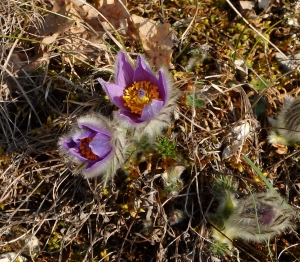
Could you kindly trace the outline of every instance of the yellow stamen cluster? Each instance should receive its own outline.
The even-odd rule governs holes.
[[[160,100],[158,91],[158,87],[154,85],[149,81],[139,81],[141,82],[136,82],[130,87],[126,89],[125,89],[123,98],[125,102],[124,106],[128,107],[131,111],[133,113],[139,114],[141,117],[145,105],[152,103],[152,99],[159,100]]]
[[[97,160],[99,157],[95,154],[94,154],[89,146],[89,143],[93,140],[94,136],[93,137],[83,138],[85,139],[80,139],[81,145],[79,147],[79,151],[81,155],[89,160]]]

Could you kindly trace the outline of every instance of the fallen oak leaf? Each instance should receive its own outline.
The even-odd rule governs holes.
[[[94,1],[95,5],[95,6],[101,13],[113,26],[117,30],[124,25],[126,20],[124,19],[128,19],[130,15],[129,15],[128,11],[124,8],[127,4],[127,0],[97,0],[99,1]],[[104,19],[100,19],[100,21],[105,23],[106,22]]]
[[[41,43],[37,43],[33,44],[35,53],[35,55],[32,60],[42,57],[49,49],[49,45],[55,42],[59,36],[71,28],[75,21],[73,14],[72,4],[64,0],[55,0],[53,3],[53,7],[50,11],[44,18],[44,22],[38,27],[33,23],[31,27],[29,28],[28,33],[32,35],[36,36],[36,40],[40,40]]]
[[[84,0],[70,0],[74,5],[74,7],[77,11],[82,19],[86,22],[97,32],[104,31],[102,27],[104,25],[106,29],[111,31],[113,29],[118,30],[123,27],[126,21],[129,17],[129,14],[125,8],[127,1],[125,0],[120,0],[123,4],[120,3],[119,0],[97,0],[93,1],[93,5],[91,5]]]
[[[153,65],[157,68],[164,66],[168,67],[172,67],[171,60],[173,49],[172,51],[173,43],[172,39],[173,37],[173,33],[169,23],[160,24],[156,24],[156,22],[150,19],[147,19],[136,15],[132,15],[130,20],[128,18],[128,26],[127,35],[135,40],[140,40],[143,47],[146,55],[151,61]]]

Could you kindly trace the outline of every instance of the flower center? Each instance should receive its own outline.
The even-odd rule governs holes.
[[[125,89],[123,98],[125,102],[124,105],[130,108],[131,112],[134,113],[139,114],[141,117],[145,105],[152,103],[152,99],[160,100],[158,91],[158,87],[154,85],[149,81],[139,81],[141,82],[136,82],[131,86],[129,88]]]
[[[86,138],[83,139],[80,139],[81,145],[79,147],[79,151],[82,156],[89,160],[97,160],[99,157],[95,154],[94,154],[89,146],[89,143],[93,140],[94,136]]]

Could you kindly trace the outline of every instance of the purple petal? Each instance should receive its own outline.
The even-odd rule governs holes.
[[[164,75],[162,71],[159,71],[158,74],[159,77],[158,82],[158,91],[160,95],[160,97],[163,101],[165,105],[166,100],[169,96],[168,92],[167,79]]]
[[[112,147],[110,143],[111,138],[107,136],[102,134],[97,134],[89,144],[90,148],[91,148],[92,152],[102,159],[107,156],[110,151],[111,153]]]
[[[145,81],[149,81],[153,84],[157,86],[159,85],[158,81],[154,74],[153,74],[151,70],[144,60],[141,56],[138,56],[137,61],[137,65],[135,71],[134,69],[134,74],[133,81],[136,82]]]
[[[78,140],[82,139],[94,136],[98,131],[99,130],[93,130],[93,128],[86,127],[88,128],[84,129],[81,129],[80,132],[75,133],[72,138],[73,138],[74,141],[80,141]],[[81,128],[85,126],[80,125]]]
[[[91,134],[93,135],[88,135],[85,137],[89,137],[94,136],[98,133],[104,134],[110,137],[112,136],[111,131],[109,127],[109,123],[108,119],[103,118],[99,116],[95,116],[94,114],[90,114],[79,118],[77,121],[78,126],[80,129],[81,130],[88,130],[93,133]]]
[[[79,148],[80,142],[76,142],[72,139],[68,140],[70,141],[66,141],[62,142],[62,147],[67,151],[73,156],[74,156],[80,160],[84,162],[88,162],[88,159],[84,158],[79,152]]]
[[[276,214],[276,210],[272,207],[270,206],[266,206],[268,207],[263,207],[257,211],[258,215],[261,216],[258,221],[260,224],[265,225],[270,225],[274,218]]]
[[[156,118],[159,114],[164,104],[164,102],[163,101],[155,100],[153,99],[151,103],[152,104],[147,104],[144,108],[142,114],[140,118],[143,122],[144,121]]]
[[[89,160],[81,155],[79,152],[78,148],[72,148],[68,150],[70,151],[70,153],[74,156],[78,158],[80,160],[84,162],[85,162],[89,163],[93,161]]]
[[[101,160],[102,161],[91,162],[85,167],[85,171],[88,173],[89,171],[89,173],[93,173],[97,171],[97,169],[99,169],[99,173],[100,175],[100,170],[104,169],[103,168],[103,164],[104,164],[108,161],[105,161],[107,157],[108,157],[111,152],[107,154],[105,159]]]
[[[136,124],[142,123],[144,121],[140,120],[140,119],[139,115],[129,112],[129,111],[122,110],[116,113],[122,118],[128,122],[133,125]]]
[[[62,142],[62,146],[67,150],[71,149],[72,148],[78,148],[80,143],[81,142],[76,142],[71,138],[67,140]]]
[[[66,139],[61,143],[63,147],[67,150],[74,149],[72,148],[78,149],[79,145],[80,145],[80,141],[78,140],[85,138],[93,136],[97,133],[96,132],[92,130],[88,129],[80,129],[82,130],[77,130],[73,135],[66,137]]]
[[[116,81],[117,85],[118,85],[123,88],[131,86],[133,84],[134,70],[130,63],[128,61],[124,52],[120,52],[118,56],[117,65],[117,72]]]
[[[124,101],[123,97],[124,93],[124,88],[116,84],[107,82],[100,78],[98,78],[98,80],[103,87],[110,99],[117,107],[121,109],[128,110],[128,108],[124,106]]]

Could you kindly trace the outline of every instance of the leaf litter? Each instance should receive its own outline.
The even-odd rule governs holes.
[[[276,190],[299,212],[298,161],[300,148],[297,144],[289,148],[266,143],[270,128],[267,118],[276,116],[286,94],[296,95],[299,91],[297,55],[300,46],[297,35],[297,3],[285,2],[285,9],[276,2],[260,1],[254,5],[241,0],[240,16],[236,14],[225,1],[185,1],[165,1],[162,7],[158,1],[93,1],[65,0],[33,1],[3,1],[0,8],[5,19],[1,20],[2,45],[1,84],[0,196],[1,252],[19,252],[28,259],[34,261],[199,261],[218,258],[218,245],[211,244],[210,226],[206,221],[206,213],[216,208],[217,203],[210,190],[220,174],[230,177],[238,184],[237,196],[244,199],[249,191],[264,192],[264,184],[241,156],[245,154],[261,169]],[[109,79],[117,52],[121,48],[128,51],[132,57],[143,52],[154,68],[171,68],[175,79],[174,88],[179,88],[184,92],[176,108],[173,124],[165,133],[170,145],[175,142],[174,156],[170,157],[158,150],[156,144],[149,144],[145,141],[136,141],[126,164],[109,187],[102,188],[101,179],[87,180],[71,172],[72,164],[62,162],[57,151],[58,137],[82,114],[99,110],[109,117],[114,109],[95,80],[100,76]],[[279,255],[288,262],[300,259],[298,230],[296,226],[292,231],[278,236],[275,243],[253,243],[254,249],[242,240],[233,241],[238,251],[229,256],[222,252],[224,261],[275,261]],[[33,236],[39,240],[40,249],[36,257],[25,252],[24,239]],[[252,101],[264,102],[265,106],[257,117],[251,112],[255,105]],[[8,234],[9,230],[22,227],[22,238]],[[241,15],[266,37],[263,39],[243,21]],[[180,172],[172,173],[173,181],[166,182],[166,177],[176,167],[180,167]],[[182,36],[183,46],[176,44],[176,36]],[[279,48],[281,53],[272,46],[271,42]],[[294,217],[295,226],[300,223]],[[208,47],[204,53],[202,46]]]

